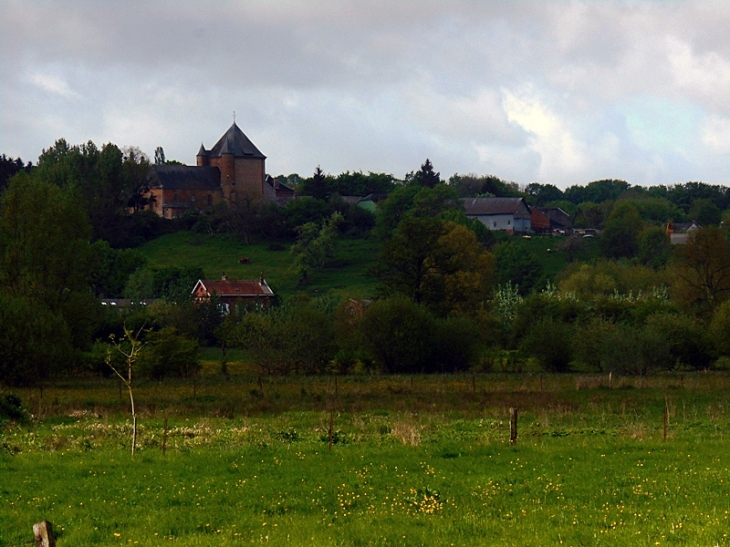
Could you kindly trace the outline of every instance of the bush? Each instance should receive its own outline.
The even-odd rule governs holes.
[[[432,341],[435,330],[435,320],[426,308],[403,296],[396,296],[375,302],[366,309],[360,322],[367,350],[386,373],[412,373],[433,371],[433,346],[425,341]]]
[[[200,355],[199,347],[197,342],[179,334],[174,327],[166,327],[159,331],[150,333],[147,338],[145,346],[140,358],[140,373],[151,378],[160,379],[167,375],[174,375],[187,377],[197,373],[201,367],[199,359]]]
[[[0,425],[7,421],[24,422],[28,419],[29,416],[27,412],[22,406],[21,400],[16,395],[9,393],[4,394],[0,391]]]
[[[572,358],[572,326],[568,324],[549,318],[545,318],[532,324],[522,340],[521,347],[522,351],[531,356],[535,357],[545,372],[569,372]]]
[[[700,370],[709,369],[713,360],[711,339],[704,327],[694,319],[681,315],[666,313],[658,313],[650,316],[647,320],[646,326],[647,330],[664,339],[668,349],[670,360],[667,368],[673,368],[677,366],[685,366]]]
[[[484,343],[482,331],[476,321],[470,318],[462,316],[460,317],[453,317],[436,321],[435,325],[434,342],[433,371],[444,372],[454,372],[465,371],[478,362],[484,347]]]

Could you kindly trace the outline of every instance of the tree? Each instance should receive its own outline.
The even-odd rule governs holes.
[[[558,247],[560,251],[566,253],[568,256],[568,261],[572,263],[577,254],[585,249],[585,243],[583,239],[579,236],[574,234],[569,236],[562,241]]]
[[[65,321],[59,314],[51,312],[47,306],[35,299],[25,296],[13,295],[0,291],[0,384],[11,385],[30,385],[40,383],[59,370],[61,366],[72,359],[73,351],[71,334]]]
[[[722,213],[720,209],[712,200],[703,198],[693,200],[688,216],[702,226],[717,226],[720,222]]]
[[[503,285],[510,283],[518,287],[520,294],[525,295],[538,286],[543,276],[543,270],[542,265],[532,253],[522,245],[511,241],[500,244],[495,251],[496,271],[497,284]]]
[[[421,169],[415,173],[411,172],[406,175],[406,183],[408,184],[420,186],[429,188],[433,188],[441,182],[440,173],[434,172],[433,165],[427,157],[424,164],[421,165]]]
[[[382,289],[385,294],[400,293],[426,306],[439,316],[445,316],[451,313],[474,312],[485,299],[493,281],[494,262],[492,255],[483,249],[472,232],[464,226],[431,218],[408,217],[399,224],[391,240],[384,245],[378,268],[378,272],[383,282]]]
[[[664,267],[668,262],[672,252],[672,247],[670,238],[667,234],[665,229],[658,227],[647,227],[639,234],[638,245],[638,257],[642,264],[657,269]]]
[[[538,206],[545,206],[547,203],[562,200],[564,196],[563,191],[551,184],[542,184],[534,182],[527,185],[526,189],[526,193],[534,199],[533,203]]]
[[[327,177],[320,167],[318,165],[312,178],[307,181],[303,186],[302,191],[306,193],[305,195],[310,195],[316,199],[322,200],[326,200],[329,194],[327,181]]]
[[[621,202],[614,207],[607,221],[600,239],[600,246],[602,255],[608,258],[633,258],[639,252],[639,236],[644,227],[641,217],[634,206],[626,202]]]
[[[114,335],[110,335],[110,340],[117,355],[120,355],[123,359],[121,363],[115,358],[115,354],[110,347],[107,352],[106,363],[125,385],[127,389],[130,402],[133,425],[131,449],[131,455],[134,456],[136,447],[137,431],[137,418],[134,400],[133,386],[133,382],[136,376],[135,371],[139,357],[144,345],[141,338],[144,328],[142,327],[136,333],[124,326],[124,335],[121,339],[117,339]]]
[[[9,181],[13,176],[22,171],[30,172],[33,165],[29,162],[26,166],[20,158],[15,159],[8,157],[3,153],[0,157],[0,193],[6,187]]]
[[[308,280],[308,272],[313,269],[324,269],[334,256],[336,248],[337,234],[337,226],[344,219],[340,213],[334,213],[321,227],[314,223],[307,223],[299,227],[297,241],[291,248],[300,277],[300,284],[306,284]]]
[[[153,379],[161,380],[167,375],[173,375],[187,377],[197,374],[201,368],[200,361],[200,349],[197,341],[180,334],[174,327],[166,327],[158,331],[148,333],[145,350],[140,354],[139,367],[141,373]]]
[[[433,317],[425,307],[402,295],[397,295],[390,298],[374,302],[365,311],[360,324],[368,351],[386,373],[417,373],[427,371],[432,362],[432,345],[423,341],[432,340],[435,326]]]
[[[691,231],[686,244],[677,247],[675,251],[675,261],[672,269],[674,280],[672,288],[674,297],[685,309],[702,317],[709,317],[718,306],[730,297],[730,245],[719,228],[709,227]]]

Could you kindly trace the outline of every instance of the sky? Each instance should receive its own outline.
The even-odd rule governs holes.
[[[676,184],[691,181],[730,185],[730,11],[729,1],[389,0],[252,0],[230,1],[153,0],[0,0],[0,154],[33,162],[60,137],[75,145],[89,141],[138,147],[151,157],[160,145],[168,158],[192,165],[201,143],[210,149],[234,121],[267,157],[267,173],[311,175],[317,166],[334,175],[345,171],[384,172],[402,178],[429,158],[444,179],[459,174],[493,175],[523,185],[535,182],[565,187],[607,178],[622,179],[634,185]]]

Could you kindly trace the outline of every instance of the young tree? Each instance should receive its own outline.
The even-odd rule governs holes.
[[[114,335],[110,335],[110,340],[117,353],[123,357],[122,364],[115,358],[111,347],[107,350],[106,363],[125,385],[127,389],[130,401],[133,426],[132,434],[131,455],[134,456],[136,448],[137,430],[137,418],[134,400],[133,386],[133,382],[136,376],[136,366],[143,348],[142,334],[145,328],[140,328],[136,333],[127,328],[125,324],[124,331],[124,336],[118,341]]]
[[[328,263],[334,256],[336,250],[337,234],[337,227],[343,220],[342,214],[334,213],[321,227],[313,223],[307,223],[299,227],[297,241],[291,248],[300,277],[300,284],[306,284],[308,280],[308,272],[313,269],[321,269],[326,267]]]

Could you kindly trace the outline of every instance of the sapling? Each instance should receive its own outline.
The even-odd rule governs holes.
[[[134,401],[133,388],[133,373],[136,362],[143,347],[143,342],[140,338],[144,328],[144,324],[136,333],[124,325],[124,336],[117,341],[114,334],[110,334],[110,340],[114,347],[125,359],[126,372],[123,368],[121,373],[120,368],[113,361],[111,347],[107,351],[106,362],[113,372],[117,375],[127,388],[131,406],[131,411],[133,426],[131,450],[132,457],[135,453],[137,434],[137,420]]]

